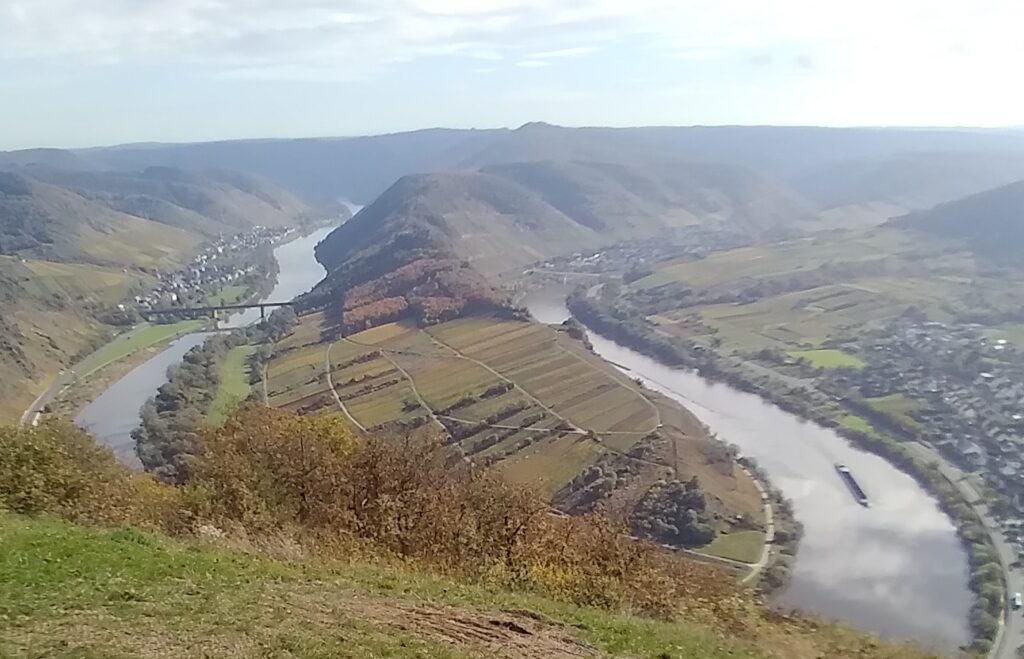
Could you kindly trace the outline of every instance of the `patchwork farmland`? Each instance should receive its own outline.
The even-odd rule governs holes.
[[[735,467],[722,446],[704,436],[703,428],[682,409],[641,387],[588,351],[584,345],[558,329],[531,322],[484,317],[465,318],[422,329],[410,324],[392,323],[345,337],[334,337],[319,313],[304,317],[291,335],[277,344],[264,378],[268,404],[302,413],[342,415],[359,428],[436,433],[468,461],[501,470],[509,479],[534,486],[566,511],[583,512],[594,502],[583,502],[578,490],[583,474],[596,469],[619,474],[618,486],[603,505],[628,512],[656,480],[698,477],[726,518],[741,514],[757,521],[763,519],[759,494],[749,477]]]

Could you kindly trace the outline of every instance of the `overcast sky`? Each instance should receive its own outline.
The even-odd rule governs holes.
[[[231,138],[369,134],[434,126],[469,127],[515,126],[533,119],[568,125],[805,124],[832,125],[1024,125],[1024,0],[866,0],[839,2],[816,0],[0,0],[0,148],[91,145],[140,141],[187,141]]]

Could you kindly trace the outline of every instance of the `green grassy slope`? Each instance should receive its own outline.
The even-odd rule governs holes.
[[[177,543],[129,529],[109,531],[90,530],[57,521],[0,516],[0,654],[6,657],[251,656],[327,657],[576,657],[619,656],[706,659],[767,656],[745,643],[725,639],[698,625],[659,622],[552,602],[541,598],[466,586],[395,566],[359,563],[325,564],[273,560],[203,545]]]
[[[230,415],[239,404],[246,400],[250,392],[248,360],[257,347],[250,345],[241,345],[233,348],[228,352],[220,368],[219,386],[215,397],[210,406],[207,422],[213,425],[219,425]]]

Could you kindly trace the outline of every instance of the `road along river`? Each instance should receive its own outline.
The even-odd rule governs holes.
[[[839,620],[890,639],[909,640],[946,653],[969,641],[968,612],[973,598],[967,587],[967,558],[951,522],[916,481],[877,456],[856,449],[837,433],[788,413],[749,393],[701,378],[694,372],[670,368],[644,355],[590,332],[595,352],[654,389],[683,404],[722,439],[740,447],[744,454],[756,459],[778,489],[793,502],[796,517],[805,527],[790,585],[775,597],[775,604]],[[535,318],[544,323],[559,323],[571,316],[559,293],[541,291],[523,301]],[[872,507],[859,506],[835,470],[836,463],[846,464],[868,495]]]
[[[90,432],[99,443],[110,447],[124,463],[137,468],[142,468],[136,456],[131,432],[140,424],[139,412],[144,403],[166,382],[168,369],[179,363],[186,352],[206,339],[211,333],[202,332],[184,336],[174,341],[164,350],[129,372],[83,409],[75,419],[76,425]],[[308,235],[278,246],[273,252],[280,268],[274,290],[264,299],[271,301],[288,301],[309,290],[324,277],[325,270],[314,258],[313,249],[333,228],[323,228]],[[231,316],[220,325],[224,328],[241,327],[259,320],[259,309],[251,309]]]

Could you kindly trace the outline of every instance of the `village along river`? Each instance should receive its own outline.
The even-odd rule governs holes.
[[[128,373],[82,410],[74,420],[78,426],[89,431],[100,443],[111,448],[120,459],[131,467],[142,467],[136,457],[131,433],[140,423],[139,413],[142,406],[167,380],[168,369],[179,362],[190,349],[202,343],[211,333],[199,332],[178,338],[164,350]],[[324,277],[325,269],[314,259],[314,247],[334,228],[328,227],[276,247],[273,252],[279,268],[277,280],[272,292],[264,299],[270,301],[288,301],[309,290]],[[223,328],[242,327],[260,319],[259,309],[250,309],[231,316],[219,325]]]
[[[790,586],[775,598],[776,604],[836,619],[892,639],[908,639],[946,652],[969,641],[967,619],[972,597],[967,588],[967,559],[950,521],[915,481],[878,457],[858,450],[832,431],[789,414],[751,394],[705,380],[692,372],[670,368],[637,352],[592,333],[590,337],[597,353],[688,408],[718,435],[758,461],[773,482],[793,504],[804,531]],[[167,371],[192,347],[205,340],[207,333],[195,333],[181,338],[114,384],[79,414],[75,421],[127,462],[137,464],[130,432],[139,424],[139,409],[167,379]],[[289,300],[313,287],[325,274],[313,256],[313,248],[331,229],[324,229],[274,249],[281,273],[268,301]],[[534,317],[545,323],[560,323],[570,315],[561,296],[550,291],[525,300]],[[839,462],[848,465],[871,499],[870,509],[858,505],[834,469]],[[258,311],[234,315],[225,325],[237,328],[259,318]]]
[[[590,339],[597,354],[640,379],[647,385],[684,405],[722,439],[740,447],[744,454],[755,458],[777,488],[793,503],[796,518],[805,526],[790,586],[773,600],[779,605],[842,621],[891,639],[909,640],[949,653],[970,640],[968,617],[972,596],[968,589],[967,558],[951,522],[916,481],[877,456],[856,449],[835,432],[792,415],[753,395],[723,384],[711,382],[690,371],[671,368],[590,331]],[[535,318],[544,323],[559,323],[571,316],[561,296],[550,291],[529,296],[524,302]],[[857,503],[835,470],[836,463],[846,463],[867,494],[872,507],[866,509]]]

